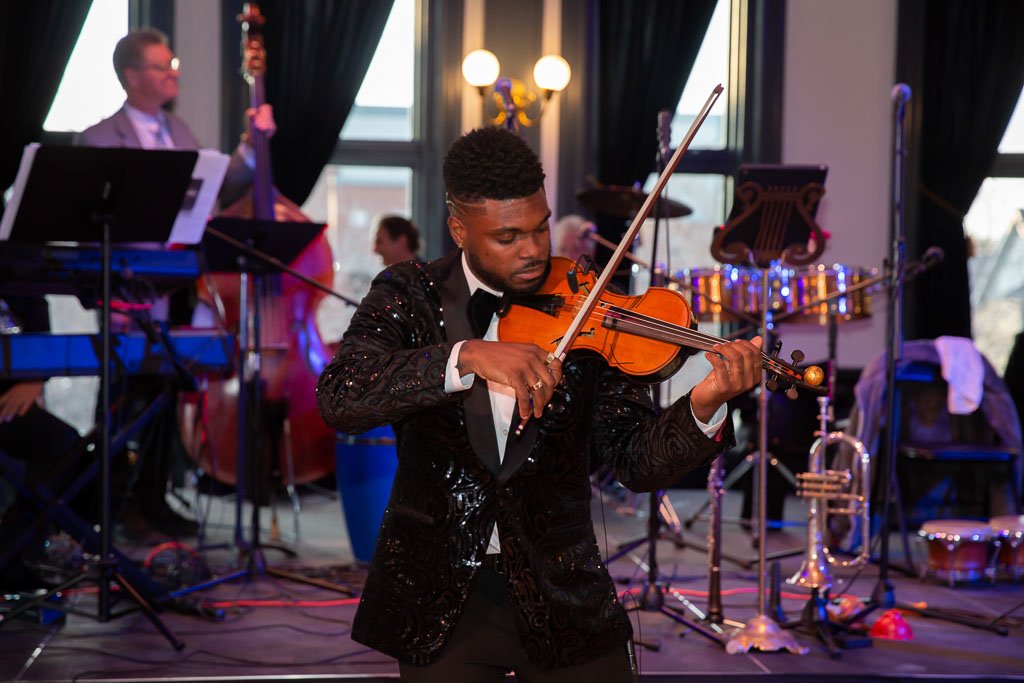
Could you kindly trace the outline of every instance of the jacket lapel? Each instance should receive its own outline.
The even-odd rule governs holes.
[[[112,116],[112,122],[116,133],[120,140],[120,146],[128,148],[141,148],[142,145],[128,116],[123,107]]]
[[[473,450],[481,461],[494,475],[498,476],[500,465],[497,444],[486,381],[478,377],[471,389],[462,392],[467,431]],[[459,254],[450,269],[449,275],[441,284],[441,300],[448,341],[459,341],[474,338],[466,312],[469,298],[468,284],[465,279]]]

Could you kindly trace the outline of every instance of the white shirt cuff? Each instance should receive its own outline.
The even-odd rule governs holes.
[[[446,370],[445,381],[445,389],[446,393],[454,393],[470,389],[473,385],[475,378],[475,373],[470,373],[464,376],[460,376],[457,369],[459,355],[461,348],[465,340],[458,342],[454,345],[450,355]]]
[[[713,415],[709,423],[704,423],[694,415],[694,418],[698,426],[707,437],[711,438],[715,436],[721,428],[727,415],[727,404],[723,403]],[[692,405],[691,412],[692,414]]]

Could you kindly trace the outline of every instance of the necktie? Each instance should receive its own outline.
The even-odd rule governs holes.
[[[169,148],[173,145],[170,144],[170,138],[168,132],[160,122],[157,122],[154,137],[157,148]]]
[[[494,315],[499,310],[500,298],[479,287],[470,298],[467,309],[467,314],[472,329],[477,338],[482,338],[486,332]]]

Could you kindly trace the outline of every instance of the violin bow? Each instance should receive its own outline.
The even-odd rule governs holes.
[[[636,237],[674,171],[723,90],[723,86],[719,83],[713,90],[685,136],[666,166],[625,234],[562,338],[551,355],[563,361],[568,348],[573,344],[580,332],[584,323],[593,312],[623,259],[630,245]]]

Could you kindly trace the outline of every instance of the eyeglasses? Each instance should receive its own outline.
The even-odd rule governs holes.
[[[171,71],[180,71],[180,59],[175,57],[171,59],[168,63],[160,64],[155,64],[135,65],[131,67],[140,70],[146,70],[151,69],[163,73]]]

